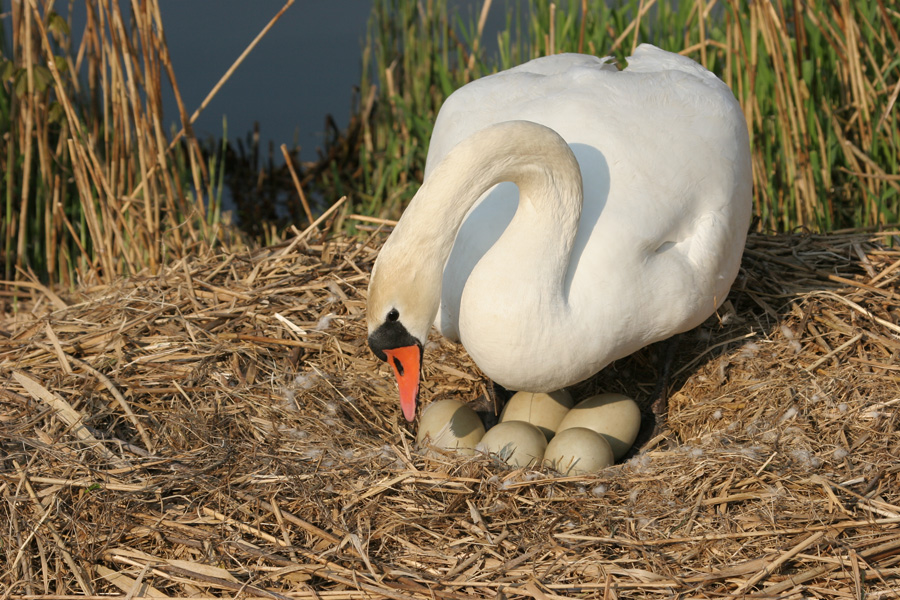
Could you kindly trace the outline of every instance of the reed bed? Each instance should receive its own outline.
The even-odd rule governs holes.
[[[370,268],[387,228],[382,223],[364,239],[335,238],[312,226],[273,246],[254,251],[199,253],[133,277],[59,294],[30,287],[29,311],[5,315],[0,325],[0,597],[10,600],[162,597],[359,599],[564,598],[900,598],[900,373],[896,362],[900,346],[897,233],[750,237],[737,285],[717,316],[683,337],[672,382],[668,428],[625,461],[589,477],[564,477],[545,469],[509,469],[489,458],[420,451],[398,409],[392,375],[365,347],[364,302]],[[485,380],[460,347],[435,337],[427,346],[423,399],[474,399],[484,391]],[[599,390],[624,392],[646,406],[657,378],[652,348],[615,363],[573,391],[577,397]]]

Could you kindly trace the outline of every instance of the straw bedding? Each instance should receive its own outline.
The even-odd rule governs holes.
[[[900,252],[890,247],[893,235],[750,236],[742,272],[726,305],[701,328],[682,336],[670,385],[669,427],[624,462],[590,477],[561,477],[548,470],[506,469],[489,458],[422,453],[400,414],[392,375],[365,347],[364,302],[367,280],[383,231],[362,243],[304,232],[273,248],[182,259],[156,276],[140,276],[59,296],[35,286],[20,289],[30,310],[5,315],[0,331],[0,599],[90,597],[391,598],[395,599],[520,598],[900,598],[900,368],[896,359],[900,350]],[[460,347],[434,337],[426,350],[423,398],[475,398],[485,391],[485,381]],[[616,363],[574,391],[576,397],[600,390],[628,393],[646,406],[654,390],[661,349],[653,347]]]

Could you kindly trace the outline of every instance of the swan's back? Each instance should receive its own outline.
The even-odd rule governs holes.
[[[628,66],[620,72],[610,57],[601,58],[578,54],[561,54],[538,58],[513,68],[473,81],[450,95],[441,108],[434,127],[425,169],[426,177],[453,146],[476,131],[495,123],[511,120],[531,120],[551,127],[566,139],[577,137],[589,143],[615,133],[617,122],[603,120],[607,117],[620,119],[619,125],[628,126],[636,113],[651,114],[649,109],[663,105],[694,112],[696,116],[710,117],[696,111],[717,106],[719,112],[744,119],[730,89],[712,73],[688,58],[661,50],[649,44],[641,44],[627,60]],[[713,119],[705,119],[710,126],[714,126]]]
[[[749,144],[744,116],[730,89],[717,77],[691,60],[644,44],[638,47],[622,72],[608,59],[569,54],[545,57],[468,84],[448,97],[435,123],[425,171],[426,178],[452,147],[473,133],[491,124],[513,120],[530,120],[553,128],[570,144],[581,166],[585,193],[584,209],[567,281],[569,294],[583,305],[597,305],[601,318],[617,320],[592,333],[608,346],[616,346],[612,361],[652,342],[698,325],[723,301],[737,273],[751,213]],[[461,294],[473,267],[500,236],[516,210],[517,190],[512,184],[502,184],[484,196],[463,225],[446,266],[438,326],[446,336],[457,339]]]
[[[451,94],[440,109],[430,142],[425,171],[426,178],[433,169],[455,145],[476,131],[495,123],[518,119],[531,120],[553,127],[537,118],[545,107],[551,108],[558,104],[566,89],[574,90],[583,77],[594,77],[596,71],[619,72],[609,57],[603,58],[577,54],[561,54],[536,59],[505,71],[475,80]],[[558,128],[569,129],[564,122],[549,115],[543,115],[560,126],[554,128],[566,139],[566,134]],[[577,103],[578,99],[573,95],[564,99],[565,104]]]

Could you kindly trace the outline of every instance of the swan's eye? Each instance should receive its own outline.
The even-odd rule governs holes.
[[[400,316],[399,311],[395,309],[391,309],[387,315],[387,321],[392,322],[394,322],[398,320]]]

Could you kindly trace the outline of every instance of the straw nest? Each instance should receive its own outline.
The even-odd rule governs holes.
[[[0,328],[0,514],[0,597],[200,597],[457,599],[465,597],[722,598],[739,597],[900,598],[900,365],[900,298],[896,291],[900,252],[887,246],[893,235],[750,236],[741,274],[728,301],[704,326],[683,336],[671,384],[668,429],[623,463],[589,477],[561,477],[548,470],[509,470],[488,457],[423,453],[399,413],[392,376],[365,345],[364,302],[368,276],[382,232],[364,242],[316,237],[304,233],[281,245],[252,252],[183,259],[161,273],[58,296],[32,284],[29,314],[7,315]],[[484,391],[484,379],[460,347],[434,337],[426,351],[423,399],[474,398]],[[655,385],[658,349],[650,348],[611,366],[575,391],[576,398],[598,390],[624,392],[646,405]]]

